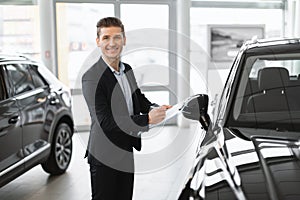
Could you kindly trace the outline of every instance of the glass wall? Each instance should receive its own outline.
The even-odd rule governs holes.
[[[99,19],[108,16],[114,16],[114,5],[112,4],[73,3],[56,3],[57,44],[58,66],[58,73],[59,79],[71,88],[73,104],[72,110],[75,124],[78,130],[82,129],[85,130],[90,123],[89,113],[81,91],[81,76],[87,66],[83,65],[84,62],[88,62],[90,55],[91,55],[98,50],[96,44],[97,30],[96,25]],[[81,109],[76,109],[80,106]]]
[[[18,6],[4,5],[0,5],[0,52],[15,52],[28,54],[35,57],[39,58],[40,54],[40,39],[39,16],[39,10],[38,6],[34,5],[28,5],[24,6],[20,5]]]
[[[256,9],[250,8],[252,9],[242,8],[204,8],[192,7],[191,10],[191,27],[207,24],[227,24],[236,25],[241,24],[239,25],[254,24],[260,24],[265,25],[265,37],[269,38],[270,37],[277,37],[283,34],[282,26],[283,20],[283,9]]]
[[[170,69],[169,62],[169,5],[137,4],[121,4],[121,18],[125,26],[127,37],[127,45],[124,50],[122,58],[123,61],[129,63],[133,68],[139,86],[146,90],[154,86],[161,86],[166,89],[163,91],[151,91],[146,92],[150,100],[154,102],[166,104],[170,104],[169,97],[169,73]],[[159,99],[159,102],[154,100]],[[157,13],[154,16],[153,13]]]
[[[83,63],[86,59],[89,54],[96,48],[96,25],[98,20],[103,17],[108,16],[114,16],[114,8],[113,4],[100,4],[78,3],[56,3],[56,14],[57,33],[58,67],[58,71],[59,79],[62,81],[72,89],[76,88],[76,81]]]
[[[99,19],[110,16],[120,16],[125,27],[126,37],[126,45],[122,54],[122,61],[131,65],[134,71],[138,84],[150,100],[162,104],[171,104],[170,85],[169,73],[170,69],[169,65],[170,61],[169,46],[169,6],[166,4],[118,4],[114,3],[110,4],[102,3],[67,3],[61,2],[56,4],[57,47],[58,59],[58,78],[71,88],[73,99],[74,108],[80,105],[85,105],[81,90],[81,77],[85,67],[90,65],[83,64],[89,61],[91,55],[95,55],[100,56],[101,52],[96,45],[96,24]],[[73,109],[76,126],[84,126],[89,124],[89,117],[88,113],[84,113],[86,109],[80,111]]]
[[[169,6],[167,5],[139,4],[121,4],[121,18],[124,24],[126,24],[126,30],[129,31],[138,29],[149,28],[168,29],[169,27]]]
[[[283,36],[284,10],[280,8],[261,8],[259,2],[257,2],[257,9],[253,6],[249,8],[230,8],[230,2],[227,4],[223,3],[223,8],[218,4],[219,7],[192,7],[190,10],[191,39],[199,44],[206,54],[201,56],[199,54],[199,59],[206,61],[204,67],[208,67],[207,82],[208,86],[207,86],[211,101],[214,102],[220,95],[226,80],[234,58],[242,43],[236,45],[236,47],[231,51],[227,51],[228,55],[230,53],[230,59],[220,59],[220,57],[213,59],[211,53],[213,44],[211,31],[213,27],[219,27],[219,30],[226,29],[238,30],[242,33],[248,32],[242,30],[243,27],[253,29],[263,27],[263,37],[266,38],[278,37]],[[217,50],[222,52],[222,48],[230,48],[231,43],[228,43],[228,40],[223,40],[224,45],[219,43],[223,41],[217,40]],[[222,33],[215,33],[219,38],[224,37],[228,37],[233,38],[236,33],[234,30],[233,34],[225,35]],[[251,39],[252,38],[251,34],[248,34],[247,39]],[[195,81],[191,80],[191,85],[196,84]],[[211,2],[214,6],[214,2]]]

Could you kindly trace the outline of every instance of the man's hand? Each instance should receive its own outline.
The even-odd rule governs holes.
[[[166,115],[166,110],[172,107],[173,106],[168,105],[164,105],[156,108],[154,108],[149,112],[148,117],[149,115],[149,124],[155,124],[159,123],[164,120],[164,119]]]
[[[162,107],[166,107],[164,108],[168,109],[172,108],[172,105],[162,105]]]

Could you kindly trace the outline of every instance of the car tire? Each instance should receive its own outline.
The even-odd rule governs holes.
[[[59,175],[64,173],[67,169],[71,160],[72,152],[72,133],[71,129],[68,124],[64,123],[60,123],[57,127],[55,131],[51,146],[51,152],[46,162],[42,163],[42,168],[48,173],[52,175]]]

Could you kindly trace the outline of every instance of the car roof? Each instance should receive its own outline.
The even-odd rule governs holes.
[[[271,38],[269,39],[256,39],[248,41],[246,44],[247,45],[250,47],[254,46],[257,47],[271,46],[276,45],[296,44],[300,44],[300,38]]]
[[[62,88],[62,86],[65,87],[50,70],[40,62],[36,60],[35,59],[23,54],[11,53],[13,54],[7,53],[0,53],[0,65],[1,63],[12,62],[28,62],[32,64],[37,64],[36,67],[38,67],[38,70],[43,76],[49,84],[56,88]]]
[[[248,53],[275,53],[294,52],[300,52],[300,38],[273,38],[271,39],[256,39],[249,41],[245,42],[244,47],[243,49]]]
[[[13,61],[28,61],[35,62],[34,60],[27,56],[22,54],[18,54],[4,53],[0,53],[0,62]]]

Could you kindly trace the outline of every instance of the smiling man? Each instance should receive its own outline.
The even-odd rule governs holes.
[[[134,177],[134,169],[133,148],[139,151],[141,150],[141,142],[140,133],[149,130],[149,124],[155,124],[161,122],[165,117],[165,112],[171,106],[163,106],[151,109],[152,103],[141,92],[137,85],[132,69],[128,64],[121,62],[120,58],[123,47],[126,43],[126,39],[123,25],[119,18],[112,17],[108,17],[100,20],[97,24],[97,36],[96,41],[97,45],[101,50],[102,55],[99,60],[88,69],[83,76],[82,81],[82,88],[83,94],[89,109],[91,120],[91,127],[86,156],[90,165],[92,196],[92,200],[132,200]]]

